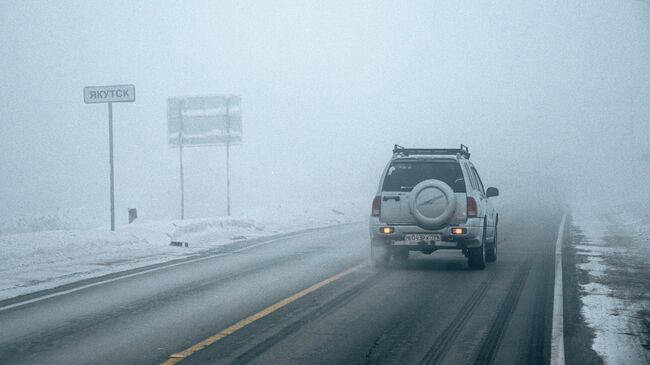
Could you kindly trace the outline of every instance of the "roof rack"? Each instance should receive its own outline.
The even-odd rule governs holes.
[[[417,148],[405,148],[402,146],[396,144],[394,145],[393,154],[396,155],[401,155],[405,156],[414,155],[460,155],[468,159],[470,158],[470,154],[467,146],[461,144],[459,149],[439,149]]]

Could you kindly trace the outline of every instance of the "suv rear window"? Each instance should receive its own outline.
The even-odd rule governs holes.
[[[444,182],[452,188],[454,192],[461,193],[466,192],[463,176],[459,163],[448,161],[394,161],[389,167],[382,188],[383,191],[399,192],[409,192],[419,183],[425,180],[432,179],[436,179]]]

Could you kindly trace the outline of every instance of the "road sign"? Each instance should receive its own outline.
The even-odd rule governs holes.
[[[99,86],[89,86],[84,88],[84,101],[86,104],[99,103],[108,103],[109,139],[109,152],[110,174],[110,195],[111,217],[111,230],[115,232],[114,175],[113,138],[113,131],[112,102],[135,102],[135,85],[127,85]]]
[[[181,219],[184,219],[184,189],[183,146],[202,146],[225,145],[226,149],[227,210],[229,217],[231,213],[230,190],[230,145],[242,143],[242,128],[241,97],[236,95],[213,95],[209,96],[189,97],[180,98],[176,97],[168,99],[167,107],[168,125],[168,143],[173,147],[179,147],[181,206]]]
[[[89,86],[84,88],[84,101],[86,104],[97,103],[122,102],[135,102],[135,85],[113,85],[111,86]]]
[[[238,144],[242,142],[242,128],[241,97],[236,95],[213,95],[207,96],[176,98],[169,98],[167,105],[168,127],[168,142],[172,147],[187,146],[206,146],[215,145]]]

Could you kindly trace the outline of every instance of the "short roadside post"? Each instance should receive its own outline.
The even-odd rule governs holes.
[[[88,104],[101,103],[108,103],[109,148],[110,180],[110,196],[111,218],[111,230],[115,232],[114,174],[113,141],[113,123],[112,102],[135,102],[135,85],[113,85],[111,86],[89,86],[84,88],[84,103]]]

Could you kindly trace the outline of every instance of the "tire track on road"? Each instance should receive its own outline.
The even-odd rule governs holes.
[[[452,343],[454,343],[466,323],[487,293],[490,284],[496,275],[494,269],[491,274],[479,284],[479,286],[461,308],[457,315],[453,318],[451,322],[437,337],[424,357],[419,364],[425,365],[438,364],[446,355]]]
[[[368,290],[381,279],[390,273],[389,271],[382,271],[372,274],[357,278],[357,282],[353,284],[344,291],[325,302],[319,303],[317,307],[307,311],[296,318],[290,323],[258,344],[238,355],[232,361],[232,363],[241,364],[250,363],[265,352],[310,322],[323,317],[346,304],[359,295]],[[296,315],[292,312],[291,317]],[[228,354],[227,357],[234,355]],[[236,349],[233,353],[236,354]]]
[[[489,330],[480,347],[473,365],[492,364],[502,338],[506,328],[519,301],[520,296],[531,269],[532,261],[528,260],[519,266],[508,291],[504,299],[500,305],[496,316]]]

